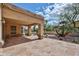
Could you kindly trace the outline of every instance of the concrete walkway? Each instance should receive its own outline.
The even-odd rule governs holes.
[[[45,38],[41,40],[38,40],[26,42],[19,44],[11,46],[10,46],[3,48],[2,49],[0,52],[2,51],[2,53],[0,53],[2,55],[9,55],[14,56],[12,55],[17,56],[33,56],[31,55],[36,56],[75,56],[79,55],[79,45],[72,43],[70,43],[62,41],[57,40],[55,39]],[[20,39],[20,38],[19,37],[19,39]]]

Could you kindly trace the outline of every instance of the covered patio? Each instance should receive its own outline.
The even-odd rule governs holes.
[[[38,26],[38,30],[37,33],[38,39],[42,39],[43,37],[44,29],[43,25],[44,27],[44,18],[41,16],[33,13],[26,10],[24,10],[14,5],[5,3],[4,4],[0,4],[0,29],[1,27],[0,32],[0,44],[1,46],[5,44],[5,41],[7,41],[7,38],[17,37],[21,37],[21,36],[25,35],[23,31],[24,29],[23,25],[24,26],[26,27],[27,25],[28,29],[28,36],[31,36],[32,32],[32,29],[31,29],[33,25],[37,25]]]

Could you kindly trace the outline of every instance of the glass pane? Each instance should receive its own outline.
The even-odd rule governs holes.
[[[11,34],[16,34],[16,26],[11,26]]]

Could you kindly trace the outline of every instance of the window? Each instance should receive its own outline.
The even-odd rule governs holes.
[[[11,26],[11,34],[16,34],[16,26]]]

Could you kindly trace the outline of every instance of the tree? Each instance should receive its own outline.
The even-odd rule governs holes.
[[[71,31],[69,30],[70,28],[67,23],[66,21],[62,21],[57,25],[59,26],[54,27],[55,32],[56,32],[58,37],[64,37]]]
[[[59,38],[60,37],[64,37],[70,32],[76,31],[76,23],[75,22],[77,18],[79,15],[79,4],[78,3],[76,4],[68,4],[65,8],[64,6],[62,13],[61,11],[59,18],[60,16],[60,24],[59,22],[58,26],[55,27],[55,30]],[[73,24],[73,26],[70,25]]]
[[[67,21],[71,24],[73,24],[74,29],[76,26],[75,22],[77,18],[79,15],[79,3],[74,3],[72,4],[68,4],[65,8],[64,6],[64,11],[60,14],[60,18],[63,20]]]
[[[33,30],[35,33],[36,29],[36,25],[33,26]]]
[[[48,22],[48,20],[45,20],[44,27],[45,32],[46,31]]]

